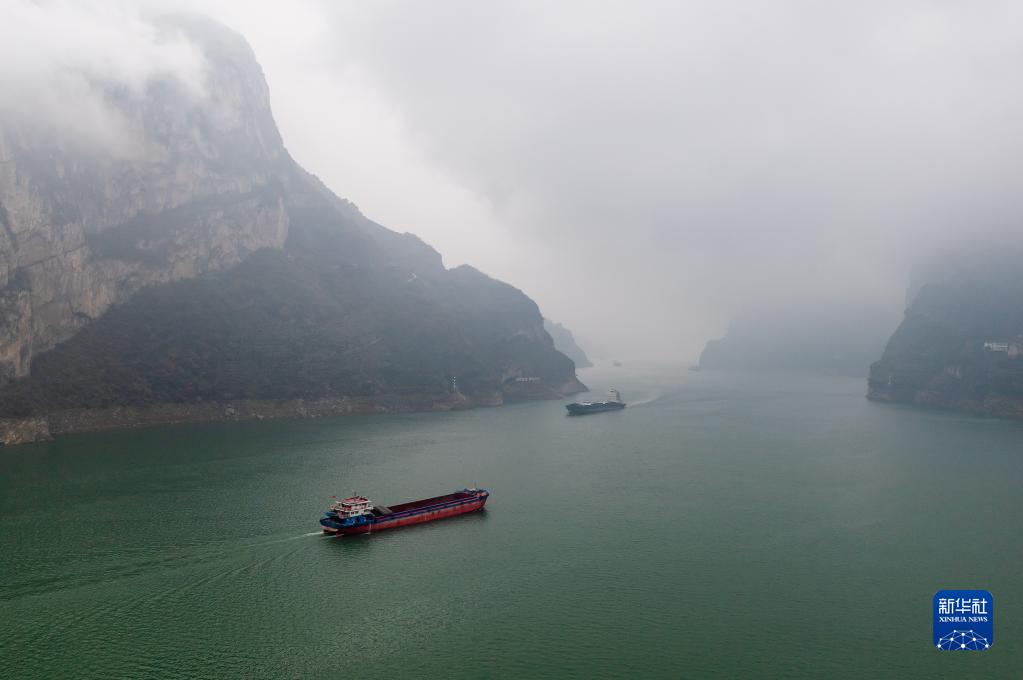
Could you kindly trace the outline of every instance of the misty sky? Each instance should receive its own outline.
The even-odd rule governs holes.
[[[931,249],[964,236],[1010,233],[1017,225],[1023,173],[1023,94],[1018,73],[1023,65],[1023,5],[1007,2],[650,2],[247,2],[145,2],[145,13],[198,7],[247,36],[266,72],[276,119],[293,157],[379,223],[418,234],[442,253],[448,266],[467,262],[528,292],[548,316],[568,325],[592,353],[610,357],[695,359],[707,338],[721,335],[732,315],[765,306],[870,305],[896,321],[901,312],[910,267]],[[61,77],[70,62],[135,84],[173,69],[202,86],[190,46],[148,34],[136,4],[42,3],[12,0],[0,41],[0,107],[50,96],[30,84]]]

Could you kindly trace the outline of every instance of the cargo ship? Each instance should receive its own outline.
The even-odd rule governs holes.
[[[597,402],[574,403],[566,405],[569,416],[575,416],[610,411],[615,411],[624,409],[626,405],[621,399],[619,392],[612,388],[608,393],[608,397],[605,401]]]
[[[374,505],[368,498],[358,495],[340,500],[335,499],[320,521],[324,533],[337,536],[369,533],[431,521],[482,510],[490,494],[488,490],[473,487],[460,490],[446,495],[390,506]]]

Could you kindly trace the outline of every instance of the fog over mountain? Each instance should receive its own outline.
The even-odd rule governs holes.
[[[135,16],[106,5],[77,44],[95,52],[88,58],[71,57],[56,43],[37,81],[25,80],[25,100],[12,99],[0,112],[0,444],[22,444],[72,432],[175,422],[462,409],[526,399],[558,399],[585,389],[570,359],[556,350],[536,303],[518,289],[466,265],[446,268],[439,253],[412,234],[395,232],[371,220],[294,161],[279,134],[262,68],[244,37],[219,23],[194,14]],[[107,67],[108,62],[132,57],[113,42],[120,22],[124,31],[135,30],[151,60],[126,68]],[[48,5],[25,7],[26,31],[43,29]],[[93,112],[104,124],[80,128],[74,107]],[[49,100],[74,108],[47,107]]]
[[[1018,78],[1023,10],[1017,3],[741,2],[717,1],[675,3],[300,2],[277,6],[229,1],[191,3],[247,36],[266,73],[274,113],[291,155],[377,222],[416,233],[444,254],[448,267],[467,261],[531,294],[545,314],[566,324],[591,354],[695,360],[707,338],[722,336],[732,318],[749,310],[833,302],[892,316],[902,309],[910,271],[934,249],[1010,231],[1017,225],[1023,143],[1018,126],[1023,98]],[[0,35],[0,105],[10,112],[26,101],[46,102],[54,125],[103,144],[123,140],[90,88],[99,81],[132,92],[153,75],[175,72],[190,96],[202,97],[202,61],[181,37],[163,32],[149,17],[190,4],[40,3],[8,2]]]

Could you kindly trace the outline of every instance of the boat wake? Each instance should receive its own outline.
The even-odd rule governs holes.
[[[256,545],[266,545],[270,544],[302,539],[314,536],[321,536],[326,535],[321,531],[315,531],[311,532],[305,533],[299,535],[291,536],[270,541]]]
[[[302,539],[314,536],[321,536],[326,535],[321,531],[314,531],[312,532],[304,533],[299,535],[289,536],[267,540],[249,544],[245,546],[249,548],[266,546],[281,543]]]
[[[664,395],[659,394],[655,394],[644,399],[633,401],[628,401],[628,407],[631,408],[648,404],[655,401]]]

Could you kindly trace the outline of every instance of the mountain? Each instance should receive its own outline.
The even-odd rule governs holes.
[[[577,368],[584,368],[593,366],[585,353],[577,344],[572,332],[567,328],[561,324],[544,318],[544,328],[551,337],[557,350],[572,359]]]
[[[556,350],[537,305],[523,293],[468,266],[446,269],[439,254],[413,235],[395,233],[371,221],[296,164],[286,151],[271,114],[267,84],[249,45],[239,35],[202,18],[165,19],[166,30],[179,31],[201,50],[207,67],[204,93],[192,93],[170,78],[150,82],[142,96],[113,86],[101,90],[102,99],[117,112],[125,137],[114,149],[49,134],[29,121],[0,120],[0,441],[15,443],[72,431],[189,420],[452,408],[566,394],[585,389],[576,379],[572,360]]]
[[[877,356],[892,325],[888,315],[873,308],[851,304],[790,306],[744,314],[733,319],[724,338],[708,341],[699,359],[699,367],[711,370],[773,371],[793,371],[837,375],[864,376],[873,358]]]
[[[912,288],[915,292],[902,322],[890,339],[880,359],[871,366],[868,382],[868,398],[878,401],[899,402],[1005,417],[1023,417],[1023,272],[1019,267],[1021,248],[1011,247],[965,249],[937,258],[922,274],[918,274]]]

